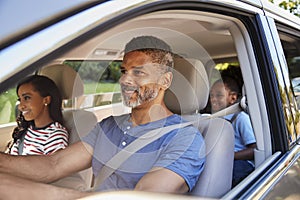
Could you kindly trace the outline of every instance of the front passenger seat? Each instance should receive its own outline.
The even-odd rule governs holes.
[[[83,82],[78,74],[75,70],[68,66],[63,64],[56,64],[45,67],[40,70],[38,74],[46,76],[53,80],[56,84],[60,91],[63,100],[73,99],[71,100],[76,103],[72,108],[67,110],[63,110],[63,114],[65,125],[69,132],[69,145],[78,141],[84,136],[89,133],[92,128],[96,125],[97,119],[94,113],[80,109],[78,109],[79,105],[76,105],[78,99],[82,98],[84,93],[84,89]],[[90,189],[92,177],[92,171],[90,167],[89,169],[79,172],[80,178],[84,179],[84,184],[80,183],[76,183],[76,181],[72,181],[73,179],[72,177],[68,177],[65,179],[58,181],[55,185],[72,188],[79,190],[85,190]]]

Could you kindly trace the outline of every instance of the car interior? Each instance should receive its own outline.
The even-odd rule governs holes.
[[[199,111],[204,109],[208,102],[209,89],[211,84],[220,77],[220,72],[213,67],[220,63],[238,63],[238,56],[233,35],[235,32],[236,22],[214,14],[204,15],[195,14],[191,11],[174,11],[177,17],[175,19],[172,11],[167,11],[138,17],[113,28],[81,44],[61,56],[73,60],[79,59],[90,60],[121,60],[123,55],[122,48],[132,37],[145,34],[158,36],[168,42],[178,57],[175,61],[174,79],[172,85],[165,98],[167,106],[175,113],[183,115],[190,120],[197,121],[196,125],[204,135],[207,147],[207,162],[206,167],[208,171],[203,172],[199,180],[198,185],[193,192],[200,196],[219,197],[227,192],[231,189],[231,184],[233,157],[233,133],[230,125],[225,120],[219,119],[201,120]],[[112,104],[113,114],[120,114]],[[192,64],[191,70],[188,70],[188,66]],[[221,167],[218,163],[224,163]],[[223,177],[217,179],[214,177]],[[74,107],[81,107],[77,105]]]
[[[196,112],[205,107],[207,102],[209,91],[208,79],[203,64],[197,60],[188,60],[181,58],[176,58],[174,69],[174,80],[171,87],[165,95],[165,100],[169,108],[175,113],[183,115],[187,119],[194,122],[193,124],[198,128],[205,138],[207,151],[206,164],[205,168],[210,170],[205,170],[200,177],[197,185],[192,192],[193,195],[202,196],[219,197],[231,189],[231,182],[233,162],[233,149],[234,145],[233,130],[231,124],[224,120],[219,118],[211,119],[202,119],[200,114]],[[83,86],[81,79],[73,69],[66,65],[60,64],[58,65],[46,67],[40,70],[38,74],[47,76],[54,80],[56,84],[60,88],[65,99],[69,99],[82,96]],[[80,109],[72,109],[63,112],[67,127],[70,132],[70,144],[78,141],[93,128],[97,121],[96,117],[93,112],[87,111]],[[91,168],[80,173],[80,174],[85,183],[79,182],[76,186],[75,181],[67,181],[61,180],[59,183],[65,186],[82,190],[90,187],[92,176]],[[221,161],[225,165],[218,165]],[[184,98],[187,94],[190,98]]]
[[[206,166],[192,194],[206,197],[219,198],[231,190],[231,184],[234,150],[234,138],[233,129],[230,123],[220,117],[212,118],[204,117],[210,114],[208,101],[210,88],[214,81],[220,78],[222,72],[227,70],[229,66],[234,66],[233,74],[239,72],[243,75],[232,74],[239,77],[244,89],[243,95],[247,97],[248,107],[257,143],[257,148],[255,152],[255,164],[257,168],[272,152],[270,144],[270,136],[262,133],[269,133],[268,126],[263,126],[266,122],[264,111],[259,109],[263,107],[257,99],[263,97],[261,90],[255,90],[255,84],[259,84],[258,71],[251,65],[256,65],[253,51],[249,44],[250,40],[241,21],[235,18],[215,13],[181,10],[173,10],[169,11],[160,11],[139,16],[99,33],[97,29],[85,39],[74,38],[71,48],[62,48],[61,52],[42,66],[36,66],[35,73],[47,76],[54,80],[62,92],[64,103],[64,118],[70,134],[70,144],[78,141],[92,129],[97,122],[110,115],[120,115],[131,111],[119,101],[114,102],[113,98],[120,94],[118,86],[113,88],[106,104],[98,106],[96,102],[100,98],[98,93],[87,94],[85,84],[89,81],[82,76],[85,72],[84,63],[93,62],[108,62],[107,67],[112,63],[122,61],[124,45],[132,38],[141,35],[151,35],[159,37],[169,43],[175,54],[174,78],[171,88],[166,92],[165,99],[167,106],[175,113],[183,115],[186,119],[193,121],[205,138],[207,155]],[[81,184],[77,185],[72,183],[69,187],[83,190],[90,187],[92,178],[91,168],[79,173],[84,182],[84,186]],[[82,63],[76,67],[67,64],[72,62]],[[104,83],[98,82],[91,91],[96,91],[97,87]],[[98,80],[106,74],[103,72],[96,75]],[[13,125],[6,132],[9,139]],[[66,187],[69,183],[63,183]]]

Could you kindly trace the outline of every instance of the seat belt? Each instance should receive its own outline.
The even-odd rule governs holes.
[[[232,105],[217,112],[212,114],[209,116],[206,117],[208,118],[213,118],[227,116],[225,115],[236,113],[244,110],[244,109],[239,102],[237,103],[236,103]]]
[[[167,133],[171,132],[171,131],[176,129],[185,127],[194,123],[190,121],[184,123],[176,124],[156,129],[150,131],[135,140],[127,146],[112,157],[101,169],[101,170],[97,176],[94,180],[95,180],[93,187],[93,191],[95,189],[107,178],[117,169],[119,168],[121,164],[125,162],[129,157],[140,149],[161,137]]]
[[[95,190],[98,186],[102,184],[104,180],[110,176],[116,170],[133,154],[145,146],[156,140],[164,135],[169,132],[178,128],[182,128],[189,125],[192,125],[196,121],[191,121],[183,123],[168,126],[152,130],[148,132],[131,143],[126,147],[113,156],[101,169],[98,175],[94,178],[94,182],[91,190]],[[200,120],[210,119],[223,116],[241,111],[243,110],[239,102],[238,102],[209,116],[204,117]]]

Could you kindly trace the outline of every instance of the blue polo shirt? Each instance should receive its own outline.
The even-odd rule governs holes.
[[[155,141],[145,146],[130,157],[109,177],[100,185],[97,191],[110,190],[133,189],[139,180],[153,167],[163,167],[176,173],[182,177],[186,182],[190,190],[194,187],[197,180],[204,167],[205,157],[205,144],[202,136],[196,128],[192,126],[189,126],[171,131]],[[94,150],[92,165],[94,176],[98,174],[103,165],[113,157],[114,155],[136,139],[151,130],[167,126],[184,122],[180,116],[175,114],[160,120],[137,126],[133,126],[129,114],[118,116],[112,116],[105,119],[98,123],[95,127],[87,136],[83,138],[84,142],[92,146]]]
[[[234,122],[232,122],[235,134],[235,147],[234,151],[237,152],[247,148],[247,145],[257,142],[256,141],[254,133],[249,116],[245,112],[241,111],[237,116]],[[233,116],[235,114],[232,114],[225,116],[225,119],[230,120]]]

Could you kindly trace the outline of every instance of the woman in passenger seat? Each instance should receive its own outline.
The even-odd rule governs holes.
[[[256,141],[251,124],[250,117],[244,112],[242,111],[237,113],[231,114],[224,116],[225,119],[232,123],[235,133],[235,149],[233,172],[233,178],[232,185],[233,187],[241,181],[254,170],[254,150],[256,147]],[[241,90],[236,80],[231,77],[227,76],[223,76],[222,79],[217,80],[213,85],[210,92],[210,101],[212,113],[219,111],[237,102],[239,98]]]
[[[18,109],[20,113],[17,119],[18,126],[14,130],[12,135],[13,139],[12,143],[6,152],[15,155],[48,155],[65,148],[68,144],[68,134],[67,130],[63,125],[62,106],[62,99],[59,90],[54,82],[46,76],[34,75],[27,77],[19,83],[16,90],[19,102]]]

